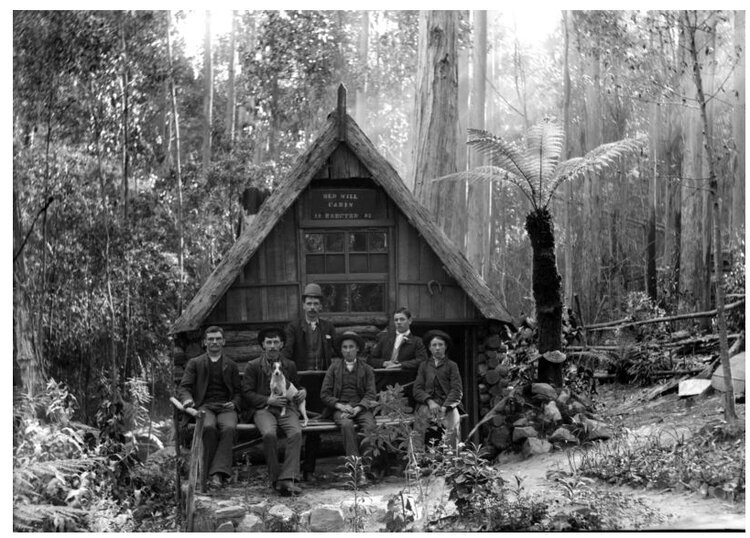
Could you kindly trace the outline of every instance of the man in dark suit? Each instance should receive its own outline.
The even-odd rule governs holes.
[[[223,329],[217,326],[211,326],[204,332],[204,345],[206,353],[189,360],[178,388],[178,396],[185,407],[194,407],[205,412],[203,437],[204,455],[203,468],[207,470],[211,487],[222,487],[231,475],[232,451],[242,396],[239,372],[236,363],[223,355],[223,347],[225,343]]]
[[[271,486],[283,495],[296,495],[302,491],[294,484],[294,479],[298,476],[299,468],[302,433],[297,407],[289,404],[297,404],[306,398],[305,389],[300,389],[291,403],[285,396],[271,394],[270,383],[274,362],[281,361],[281,370],[286,380],[298,387],[297,369],[294,362],[281,356],[280,351],[284,345],[284,334],[279,328],[263,328],[258,334],[258,340],[263,350],[262,354],[257,358],[248,362],[242,380],[242,391],[251,412],[251,417],[262,436],[263,446]],[[286,445],[283,464],[279,465],[277,449],[277,429],[284,431],[286,439]]]
[[[302,294],[304,317],[288,324],[285,330],[285,338],[286,342],[282,351],[283,356],[294,361],[298,371],[312,370],[325,372],[330,365],[332,358],[339,355],[333,348],[335,334],[335,330],[331,322],[320,317],[323,295],[321,287],[317,284],[311,282],[305,288]],[[304,458],[301,466],[303,481],[310,482],[316,481],[315,469],[317,453],[320,442],[320,433],[307,433],[305,443]],[[318,378],[310,378],[305,385],[308,394],[319,394]]]
[[[411,334],[410,327],[412,320],[412,314],[407,308],[401,307],[393,313],[394,328],[379,336],[376,343],[371,352],[368,360],[369,364],[375,368],[398,368],[416,372],[420,363],[427,359],[427,352],[422,339]]]

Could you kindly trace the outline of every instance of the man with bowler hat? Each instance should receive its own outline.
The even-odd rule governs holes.
[[[322,302],[323,296],[321,287],[315,283],[308,283],[304,289],[302,296],[304,317],[288,324],[285,330],[286,343],[281,352],[285,357],[295,362],[298,371],[312,370],[325,372],[330,365],[332,358],[338,356],[338,352],[334,348],[335,329],[331,322],[320,317],[323,306]],[[316,481],[315,462],[320,441],[320,433],[307,433],[306,437],[302,474],[304,481]],[[310,378],[305,387],[310,393],[316,392],[319,386],[317,378]]]

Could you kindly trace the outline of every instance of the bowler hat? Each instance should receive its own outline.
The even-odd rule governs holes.
[[[322,289],[318,284],[314,283],[310,283],[306,285],[306,286],[302,295],[303,298],[308,297],[315,297],[322,298],[323,296]]]
[[[425,345],[429,350],[430,342],[436,337],[442,339],[445,343],[447,348],[451,348],[453,344],[450,336],[446,333],[440,330],[430,330],[424,335],[423,340]]]
[[[337,336],[336,341],[336,349],[340,351],[342,343],[346,340],[354,340],[357,344],[360,352],[364,351],[365,345],[364,341],[356,332],[352,331],[346,331]]]
[[[257,340],[258,344],[262,346],[264,341],[266,337],[268,337],[269,333],[278,333],[282,342],[285,343],[285,332],[281,329],[277,327],[266,327],[258,331]]]

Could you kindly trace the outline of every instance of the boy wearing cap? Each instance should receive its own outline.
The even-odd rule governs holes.
[[[264,454],[269,473],[270,485],[284,495],[296,495],[302,490],[294,484],[294,479],[298,474],[301,447],[302,431],[296,409],[287,408],[287,397],[271,394],[270,382],[273,371],[274,362],[281,362],[281,370],[288,382],[298,385],[297,368],[293,361],[283,358],[280,353],[284,346],[284,334],[279,328],[265,328],[258,332],[258,341],[263,350],[261,356],[247,363],[242,380],[242,393],[250,408],[252,419],[262,436]],[[279,466],[277,447],[277,429],[282,429],[286,438],[286,447],[283,465]],[[294,398],[294,403],[298,403],[306,398],[305,389],[300,389]]]
[[[449,335],[442,331],[432,329],[424,337],[424,343],[431,356],[419,366],[413,390],[414,399],[418,402],[416,412],[423,417],[437,421],[447,432],[449,444],[459,439],[460,414],[457,408],[460,406],[463,393],[463,385],[457,363],[449,359],[447,354],[452,346],[452,341]],[[419,442],[424,438],[420,435]]]
[[[358,353],[365,347],[362,338],[353,331],[348,331],[341,334],[336,342],[343,359],[335,360],[327,370],[321,390],[321,398],[326,406],[324,416],[332,416],[341,429],[346,456],[360,456],[360,446],[355,429],[355,425],[360,431],[365,432],[375,427],[375,419],[370,409],[374,403],[376,396],[374,371]],[[361,449],[366,456],[369,451],[369,447],[363,441]],[[359,485],[365,485],[366,479],[362,476]]]
[[[285,338],[286,342],[282,350],[282,355],[295,363],[298,371],[312,370],[325,371],[331,363],[331,359],[339,354],[333,348],[335,333],[334,326],[330,321],[320,318],[323,295],[321,287],[315,283],[310,283],[305,286],[302,296],[304,315],[302,319],[296,320],[288,324],[285,329]],[[301,468],[303,481],[308,482],[314,482],[318,478],[315,474],[316,459],[320,441],[320,434],[312,432],[306,434],[304,456]],[[317,379],[309,379],[306,388],[312,393],[318,391]]]

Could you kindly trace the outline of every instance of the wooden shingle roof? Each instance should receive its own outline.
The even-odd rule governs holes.
[[[306,152],[299,157],[291,171],[260,208],[251,225],[246,228],[171,328],[170,335],[198,329],[235,280],[260,245],[340,144],[346,144],[371,172],[373,181],[384,190],[437,255],[446,269],[470,298],[484,317],[511,323],[511,317],[505,308],[495,297],[482,278],[454,244],[436,224],[425,207],[410,192],[394,168],[376,149],[370,140],[343,108],[330,114],[320,135]]]

